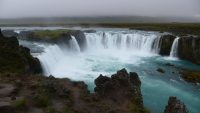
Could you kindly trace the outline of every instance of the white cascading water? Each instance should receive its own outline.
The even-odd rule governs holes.
[[[80,48],[77,41],[74,36],[70,36],[73,38],[71,39],[69,45],[70,43],[70,48],[69,49],[74,52],[80,52]]]
[[[80,47],[77,42],[76,38],[72,36],[72,38],[70,41],[69,46],[64,46],[54,45],[46,46],[44,52],[40,55],[38,57],[40,60],[43,66],[45,73],[45,75],[57,75],[57,77],[66,77],[66,75],[74,75],[74,73],[81,75],[81,74],[85,70],[87,70],[87,74],[90,67],[87,67],[87,61],[89,56],[91,57],[95,56],[96,58],[107,56],[105,57],[110,58],[112,57],[120,60],[121,61],[134,62],[134,60],[138,60],[140,58],[132,58],[132,56],[138,56],[142,57],[151,55],[159,52],[159,46],[160,36],[159,36],[155,34],[135,33],[130,33],[107,31],[108,32],[98,31],[100,32],[92,33],[85,33],[86,37],[87,48],[86,51],[81,52]],[[85,69],[81,70],[77,70],[80,65],[80,69],[85,68]],[[75,76],[70,76],[71,79]],[[80,64],[80,62],[82,62],[82,67]],[[77,72],[81,72],[81,73],[77,73]]]
[[[172,47],[170,53],[170,57],[173,58],[177,58],[178,56],[178,42],[180,38],[181,37],[179,37],[175,38],[175,40],[173,42]]]
[[[116,33],[110,32],[100,32],[96,33],[86,33],[87,46],[89,50],[91,49],[100,50],[104,49],[111,50],[121,50],[119,51],[134,50],[133,52],[135,51],[151,53],[153,52],[158,53],[159,47],[159,43],[160,37],[156,35],[150,34],[152,35],[148,35],[136,33],[130,34],[132,33],[123,34],[125,33],[120,33],[114,32]],[[132,51],[128,51],[130,52]]]

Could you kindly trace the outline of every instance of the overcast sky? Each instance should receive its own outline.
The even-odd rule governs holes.
[[[187,17],[200,18],[200,0],[0,0],[0,18],[12,18],[31,17],[35,17],[68,16],[122,16],[124,15],[129,16],[133,15],[146,16],[154,16],[152,17],[161,16],[182,16]]]

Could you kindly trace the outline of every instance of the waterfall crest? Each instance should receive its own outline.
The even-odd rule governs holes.
[[[128,60],[129,63],[131,57],[131,62],[136,62],[134,61],[140,59],[138,58],[133,58],[133,56],[145,57],[146,56],[151,56],[158,53],[159,51],[159,46],[160,36],[156,34],[152,33],[140,32],[136,32],[132,33],[128,32],[111,31],[113,32],[108,31],[104,32],[105,31],[99,31],[95,33],[85,33],[86,38],[86,48],[84,51],[80,51],[80,47],[77,40],[74,36],[71,36],[72,38],[69,42],[67,46],[59,46],[59,44],[53,45],[49,45],[44,47],[44,52],[38,56],[40,60],[45,73],[43,74],[48,75],[62,75],[64,76],[65,74],[74,75],[69,73],[73,73],[77,72],[81,72],[84,70],[78,71],[73,69],[77,69],[74,67],[79,67],[79,66],[87,68],[84,63],[84,66],[79,65],[80,62],[84,62],[86,61],[84,60],[85,56],[91,56],[89,55],[100,57],[106,56],[110,57],[114,57],[119,60],[125,62]],[[89,69],[84,69],[87,70]]]
[[[179,57],[178,56],[178,42],[180,38],[181,37],[177,37],[177,39],[176,37],[172,45],[172,47],[170,53],[170,57],[175,58]]]
[[[127,50],[133,50],[143,52],[154,53],[158,53],[159,51],[159,46],[160,36],[158,36],[154,34],[149,34],[131,33],[126,33],[108,32],[100,32],[96,33],[86,33],[87,50],[88,49],[94,49],[98,50],[101,49],[114,50],[118,50],[122,51]]]

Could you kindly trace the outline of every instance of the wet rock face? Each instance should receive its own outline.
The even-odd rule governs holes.
[[[172,35],[163,35],[163,37],[162,35],[159,43],[160,47],[160,52],[159,53],[160,55],[169,56],[170,54],[171,49],[173,42],[176,37]]]
[[[168,104],[165,109],[164,113],[188,113],[188,111],[184,103],[179,100],[175,97],[170,97],[168,103]]]
[[[200,37],[186,36],[185,37],[181,37],[179,40],[178,51],[178,56],[182,59],[190,61],[197,64],[200,64],[200,58],[199,60],[200,56]]]
[[[42,72],[42,69],[39,61],[37,58],[33,58],[30,54],[30,50],[28,48],[20,46],[18,41],[16,37],[10,37],[8,38],[3,36],[0,31],[0,34],[0,69],[0,73],[7,73],[5,72],[12,73],[38,73]]]
[[[129,103],[134,102],[138,107],[139,108],[143,108],[143,102],[141,92],[140,90],[141,82],[137,74],[132,72],[128,73],[127,72],[125,69],[122,69],[115,74],[111,76],[111,78],[104,76],[100,75],[95,81],[96,88],[94,89],[97,95],[98,95],[103,99],[110,99],[116,102],[117,103],[121,103],[125,102]]]

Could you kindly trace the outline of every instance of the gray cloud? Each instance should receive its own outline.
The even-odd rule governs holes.
[[[200,0],[0,0],[0,18],[7,18],[30,17],[36,17],[63,16],[111,16],[129,15],[152,16],[178,16],[189,17],[200,18]]]

